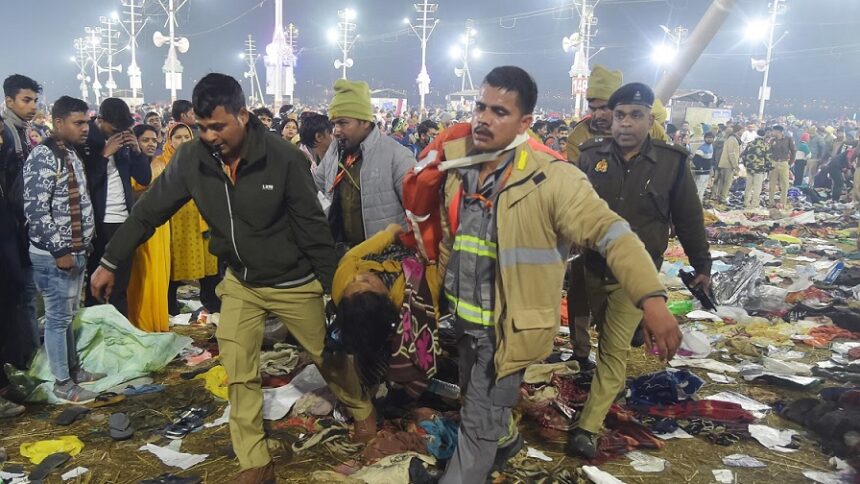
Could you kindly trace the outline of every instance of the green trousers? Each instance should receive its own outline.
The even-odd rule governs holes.
[[[642,319],[643,313],[633,303],[619,284],[606,284],[604,280],[585,270],[585,283],[592,314],[598,330],[598,347],[595,372],[588,398],[580,415],[577,426],[592,433],[599,432],[610,407],[618,394],[625,385],[627,360],[631,340],[639,323]]]
[[[326,333],[322,285],[316,280],[296,288],[251,287],[243,284],[229,271],[215,291],[222,301],[220,322],[216,332],[222,362],[228,377],[228,396],[231,407],[229,425],[233,448],[243,470],[267,465],[271,460],[265,440],[263,425],[263,397],[260,372],[260,350],[263,339],[265,317],[270,313],[278,317],[316,364],[331,389],[357,420],[367,419],[373,409],[369,396],[363,395],[355,369],[345,357],[323,359],[324,338]]]

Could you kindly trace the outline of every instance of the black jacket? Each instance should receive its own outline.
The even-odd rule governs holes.
[[[16,240],[18,255],[20,263],[29,266],[30,262],[28,249],[29,245],[29,239],[27,231],[27,222],[23,207],[23,166],[29,153],[26,134],[23,129],[12,130],[0,121],[0,136],[2,136],[2,146],[0,146],[0,198],[4,199],[2,203],[3,216],[7,218],[3,230],[9,232],[2,235],[3,240]],[[17,153],[13,136],[19,136],[22,142],[22,154]]]
[[[234,184],[226,175],[220,162],[198,138],[181,146],[165,170],[135,205],[129,218],[112,237],[100,264],[110,270],[132,255],[136,246],[143,242],[189,200],[193,199],[211,231],[210,251],[228,264],[237,278],[252,286],[279,287],[297,287],[318,278],[325,290],[329,292],[337,263],[332,236],[303,153],[292,144],[271,133],[252,116]]]
[[[711,276],[711,258],[704,226],[703,210],[687,160],[689,154],[684,148],[648,138],[638,157],[629,162],[625,162],[617,146],[611,138],[595,138],[581,145],[580,167],[592,183],[599,196],[606,201],[610,208],[624,218],[644,244],[658,270],[662,263],[664,253],[668,244],[671,223],[696,273]],[[587,269],[600,276],[612,278],[605,261],[597,252],[589,251],[584,258]]]
[[[107,141],[106,137],[98,128],[94,120],[90,124],[90,129],[86,143],[77,149],[84,164],[87,177],[87,184],[93,207],[96,225],[104,222],[107,197],[107,172],[108,158],[104,157],[102,153]],[[150,161],[143,153],[137,152],[128,147],[122,147],[114,156],[114,161],[123,185],[126,207],[130,214],[134,203],[133,192],[130,181],[132,177],[141,185],[148,185],[151,180],[151,172]]]

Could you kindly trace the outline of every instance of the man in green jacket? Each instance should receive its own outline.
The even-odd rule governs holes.
[[[425,150],[426,159],[444,158],[451,167],[444,184],[439,268],[458,340],[461,385],[464,400],[456,448],[440,484],[484,482],[494,464],[501,466],[523,443],[510,426],[511,409],[517,402],[524,368],[549,356],[560,321],[560,301],[567,251],[571,243],[600,252],[617,275],[627,297],[644,312],[645,325],[654,337],[662,358],[671,358],[680,343],[680,329],[665,305],[666,294],[652,265],[641,263],[650,257],[627,223],[599,199],[582,172],[527,136],[537,98],[537,84],[527,72],[511,65],[491,70],[482,84],[468,131],[457,127],[447,130]]]
[[[228,264],[227,274],[216,290],[223,303],[217,334],[221,356],[229,381],[228,396],[231,403],[229,430],[242,471],[231,483],[275,483],[275,476],[262,425],[263,392],[258,368],[266,313],[276,314],[310,355],[336,395],[348,407],[356,421],[356,439],[367,440],[375,435],[375,416],[369,399],[362,395],[353,367],[321,356],[326,331],[323,295],[330,292],[337,261],[332,237],[303,154],[291,144],[270,133],[245,107],[245,96],[236,79],[216,72],[204,77],[194,88],[193,104],[201,137],[184,145],[177,151],[168,167],[134,207],[130,215],[111,240],[91,283],[93,295],[103,301],[109,296],[113,283],[113,270],[189,200],[194,200],[211,231],[210,251]]]

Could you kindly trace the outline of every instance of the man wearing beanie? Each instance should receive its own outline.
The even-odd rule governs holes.
[[[613,211],[625,219],[644,245],[655,267],[659,270],[668,242],[671,222],[696,274],[694,285],[708,286],[711,267],[711,259],[704,227],[703,211],[688,161],[689,154],[684,148],[651,138],[649,132],[654,122],[652,108],[655,98],[653,91],[643,83],[632,83],[621,87],[609,98],[608,105],[613,117],[612,138],[595,138],[582,145],[579,166],[593,184],[597,193]],[[616,396],[625,384],[627,353],[637,328],[642,326],[646,348],[653,349],[657,339],[649,321],[643,321],[642,312],[624,292],[609,258],[592,249],[584,253],[585,283],[591,311],[596,320],[599,336],[596,370],[588,398],[568,442],[567,452],[591,459],[595,456],[597,439],[605,417]]]
[[[330,227],[340,254],[386,228],[390,223],[403,224],[405,220],[405,213],[402,207],[402,182],[405,175],[416,163],[411,151],[380,131],[375,124],[368,84],[364,82],[339,79],[334,86],[335,93],[329,108],[329,116],[333,124],[336,143],[332,143],[314,175],[317,186],[332,203],[328,215]]]
[[[579,159],[580,154],[579,145],[597,136],[611,136],[610,130],[612,122],[612,113],[607,106],[607,102],[613,92],[621,86],[623,76],[620,70],[611,71],[601,65],[594,65],[588,80],[586,95],[589,110],[589,114],[576,124],[568,137],[567,148],[567,160],[576,163]]]
[[[324,296],[331,291],[336,264],[333,241],[304,155],[299,149],[272,133],[247,110],[243,90],[235,78],[215,72],[204,77],[194,88],[192,100],[201,136],[180,146],[168,167],[141,198],[110,242],[91,283],[93,295],[101,301],[110,295],[117,267],[132,256],[136,248],[188,201],[193,200],[211,229],[210,251],[229,266],[217,291],[222,300],[220,321],[216,333],[222,362],[228,378],[229,424],[232,445],[243,472],[228,482],[240,484],[275,484],[276,476],[263,425],[263,394],[260,375],[260,353],[267,314],[276,315],[309,355],[335,395],[346,406],[355,420],[354,440],[366,442],[376,435],[375,417],[370,399],[363,394],[353,367],[345,358],[323,357],[326,330]]]

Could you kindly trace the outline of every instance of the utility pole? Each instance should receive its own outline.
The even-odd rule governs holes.
[[[145,26],[149,19],[140,20],[146,0],[122,0],[122,6],[126,9],[123,13],[127,16],[120,24],[125,32],[129,39],[128,47],[130,51],[131,60],[126,72],[129,77],[130,85],[132,92],[132,98],[137,100],[139,92],[142,88],[142,82],[141,71],[136,60],[137,38],[140,32]],[[141,104],[143,100],[141,95]]]
[[[75,54],[71,60],[75,63],[80,72],[76,75],[76,79],[80,81],[81,98],[86,102],[89,100],[88,83],[91,79],[87,74],[86,70],[90,61],[88,52],[87,39],[84,37],[80,37],[74,40]]]
[[[770,6],[771,10],[769,19],[767,43],[766,42],[767,51],[762,85],[759,92],[759,99],[760,101],[758,115],[760,121],[764,118],[764,109],[766,101],[770,99],[770,86],[768,86],[769,72],[770,66],[772,61],[773,51],[777,43],[781,41],[785,34],[775,41],[774,39],[777,17],[781,12],[785,0],[773,0]]]
[[[342,78],[347,79],[347,69],[354,65],[354,60],[348,57],[349,52],[353,46],[358,37],[355,33],[357,25],[354,22],[357,15],[355,11],[349,8],[338,11],[338,16],[340,20],[338,23],[338,31],[329,31],[329,36],[330,40],[336,43],[342,54],[342,58],[335,60],[334,65],[336,69],[342,69]]]
[[[159,4],[168,16],[165,27],[169,27],[169,36],[164,36],[160,31],[156,31],[153,35],[153,41],[157,48],[168,43],[168,53],[162,69],[165,74],[166,88],[171,91],[171,103],[177,99],[176,92],[182,89],[182,77],[183,67],[178,58],[177,51],[184,54],[188,51],[190,44],[187,38],[183,37],[176,37],[175,30],[177,25],[176,14],[183,6],[187,4],[188,0],[179,0],[179,5],[175,6],[175,0],[169,0],[166,6],[163,0],[158,0]]]
[[[101,16],[99,19],[101,24],[105,26],[102,30],[105,43],[104,49],[107,56],[108,66],[102,70],[108,72],[108,79],[105,85],[108,90],[108,97],[112,97],[117,85],[113,77],[113,72],[122,72],[122,66],[118,64],[114,65],[113,61],[114,55],[117,53],[115,41],[119,39],[119,33],[116,28],[119,23],[118,13],[114,12],[109,17]]]
[[[565,52],[574,52],[574,61],[568,73],[571,78],[571,94],[574,99],[574,118],[580,118],[587,111],[587,101],[586,96],[588,80],[590,74],[591,42],[597,31],[596,27],[598,20],[594,15],[594,10],[600,0],[591,3],[591,0],[573,0],[573,5],[580,17],[579,27],[578,31],[562,39],[562,47]]]
[[[264,103],[262,90],[260,86],[259,79],[256,68],[256,64],[260,57],[256,52],[256,46],[252,36],[250,33],[245,41],[245,51],[241,56],[246,62],[249,70],[242,75],[250,80],[251,87],[250,104],[253,106],[259,102]]]
[[[420,96],[420,113],[425,112],[425,97],[430,91],[430,78],[426,68],[426,49],[428,40],[439,21],[431,16],[437,12],[438,8],[438,4],[428,2],[428,0],[424,0],[423,3],[417,3],[413,5],[419,15],[416,24],[418,25],[413,25],[408,18],[405,21],[419,39],[421,44],[421,70],[416,80]]]
[[[102,86],[99,80],[99,72],[100,70],[99,63],[104,51],[101,45],[101,28],[95,27],[85,27],[86,39],[85,43],[87,48],[89,58],[93,68],[92,85],[95,104],[99,106],[101,94],[100,90]]]

